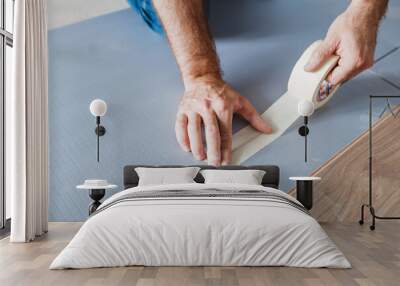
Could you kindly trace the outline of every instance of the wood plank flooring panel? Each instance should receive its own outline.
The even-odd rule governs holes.
[[[355,223],[349,224],[330,223],[322,225],[332,239],[344,253],[352,263],[353,269],[317,269],[278,267],[134,267],[103,268],[97,269],[49,271],[48,267],[51,262],[77,231],[81,223],[50,223],[48,234],[39,240],[29,244],[9,244],[8,238],[0,241],[0,285],[5,286],[65,285],[69,286],[78,285],[103,285],[172,286],[189,285],[193,286],[234,285],[242,286],[287,285],[305,286],[312,285],[354,285],[397,286],[400,269],[400,222],[382,222],[374,233],[370,231],[367,226],[360,226]]]
[[[366,132],[335,155],[326,163],[321,167],[311,174],[322,177],[321,181],[315,183],[314,192],[314,205],[311,211],[312,215],[320,221],[327,222],[337,221],[354,222],[358,221],[360,217],[360,205],[368,201],[368,133]],[[400,117],[395,118],[388,114],[373,126],[373,185],[374,195],[373,199],[378,215],[400,215],[399,207],[400,205],[400,194],[399,190],[400,184],[400,140]],[[291,190],[290,194],[295,195],[295,190]],[[396,107],[396,113],[400,110]]]

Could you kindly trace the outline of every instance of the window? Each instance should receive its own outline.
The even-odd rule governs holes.
[[[7,94],[11,92],[11,80],[12,58],[13,37],[14,7],[14,0],[0,0],[0,64],[1,62],[0,69],[0,228],[4,229],[6,225],[10,225],[7,221],[9,222],[10,214],[10,196],[5,187],[4,175],[5,169],[4,170],[5,140],[5,124],[4,120],[5,110],[5,99]]]

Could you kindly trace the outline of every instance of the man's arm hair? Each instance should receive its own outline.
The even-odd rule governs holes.
[[[389,0],[352,0],[350,5],[354,5],[357,6],[361,9],[365,10],[366,14],[370,15],[370,19],[374,24],[378,25],[381,19],[385,16],[387,9]]]
[[[217,56],[213,39],[211,37],[204,9],[204,0],[153,0],[154,5],[162,22],[174,54],[181,72],[185,87],[188,89],[193,81],[200,78],[207,80],[209,78],[215,80],[222,80],[218,57]]]

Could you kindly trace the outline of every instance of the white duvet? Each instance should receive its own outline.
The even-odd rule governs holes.
[[[215,198],[156,198],[134,201],[122,201],[106,208],[107,204],[133,192],[176,190],[202,190],[206,187],[222,190],[260,190],[286,197],[290,200],[295,201],[292,197],[278,190],[254,185],[206,184],[181,184],[174,185],[135,187],[116,194],[105,201],[100,207],[104,209],[87,220],[69,244],[51,264],[49,269],[105,267],[136,265],[155,266],[273,266],[316,267],[349,268],[350,264],[341,252],[330,239],[314,218],[291,205],[259,199]]]

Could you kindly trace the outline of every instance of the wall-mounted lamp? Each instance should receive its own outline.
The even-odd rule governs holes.
[[[100,117],[104,116],[107,110],[107,106],[106,102],[100,99],[94,99],[90,104],[90,111],[92,115],[96,117],[96,124],[95,133],[97,136],[97,160],[99,163],[99,137],[104,135],[106,132],[106,130],[104,126],[100,125]]]
[[[299,135],[304,137],[305,141],[305,162],[307,162],[307,135],[309,134],[308,121],[308,117],[312,115],[314,111],[314,103],[308,100],[303,100],[299,102],[298,107],[298,113],[302,116],[304,117],[304,125],[303,125],[298,129]]]

